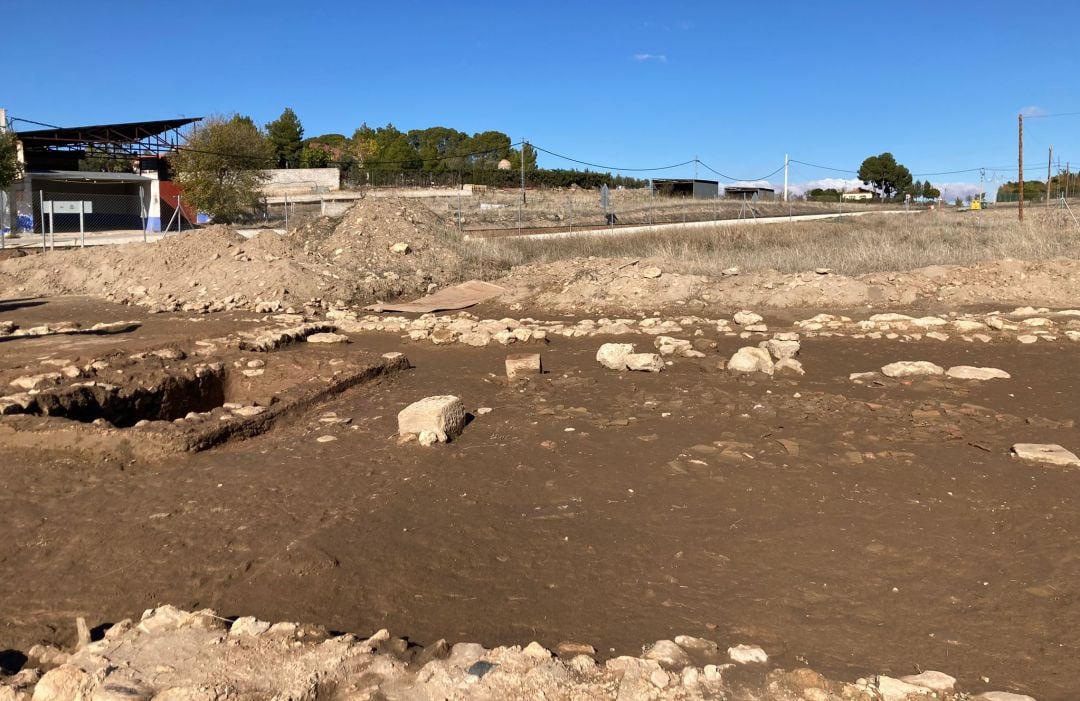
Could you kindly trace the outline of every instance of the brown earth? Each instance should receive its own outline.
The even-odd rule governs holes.
[[[661,375],[609,372],[593,360],[600,339],[556,339],[543,350],[547,374],[513,387],[501,377],[505,349],[404,343],[395,336],[355,333],[345,353],[405,350],[416,369],[345,392],[262,436],[155,462],[39,448],[5,450],[0,515],[0,646],[24,650],[36,642],[72,642],[71,619],[86,615],[93,625],[129,617],[160,602],[275,620],[300,620],[358,633],[384,627],[427,644],[441,637],[488,645],[573,640],[594,644],[604,655],[639,653],[641,644],[683,633],[730,643],[760,643],[784,667],[808,665],[841,678],[936,669],[954,674],[969,691],[1006,688],[1054,701],[1080,696],[1079,628],[1072,612],[1077,595],[1079,517],[1073,507],[1077,472],[1022,463],[1008,456],[1013,442],[1053,442],[1076,448],[1076,346],[1059,342],[1032,346],[814,338],[803,342],[804,378],[735,377],[715,367],[745,341],[717,336],[717,349],[702,359],[678,359]],[[126,337],[48,337],[4,342],[4,363],[152,346],[253,324],[255,319],[156,315]],[[429,449],[395,443],[396,413],[416,398],[447,392],[461,396],[473,417],[459,441]],[[856,385],[846,377],[903,358],[1004,368],[1014,379],[977,383],[938,378]],[[132,317],[132,309],[88,301],[49,300],[7,306],[3,316],[22,325],[59,320],[110,321]],[[310,350],[292,346],[269,361],[282,362]],[[320,422],[330,410],[349,424]]]

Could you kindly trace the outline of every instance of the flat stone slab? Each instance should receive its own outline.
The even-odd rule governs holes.
[[[1035,444],[1019,443],[1012,446],[1013,453],[1020,459],[1058,466],[1080,466],[1080,459],[1073,453],[1058,444]]]
[[[310,334],[305,340],[309,343],[322,343],[326,344],[343,343],[349,343],[349,337],[345,335],[329,332]]]
[[[966,366],[953,366],[946,371],[946,375],[951,378],[977,380],[1004,379],[1010,379],[1011,375],[1007,372],[998,368]]]
[[[541,354],[537,353],[509,354],[505,360],[505,369],[508,379],[512,380],[531,375],[537,375],[542,373],[542,361]]]

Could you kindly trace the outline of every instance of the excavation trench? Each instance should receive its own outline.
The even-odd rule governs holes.
[[[26,409],[25,414],[52,416],[87,423],[101,419],[118,428],[131,427],[141,420],[168,421],[183,417],[190,412],[205,412],[221,406],[228,400],[226,371],[222,368],[199,368],[190,375],[166,375],[152,385],[117,386],[99,382],[71,386],[35,395],[32,402]]]

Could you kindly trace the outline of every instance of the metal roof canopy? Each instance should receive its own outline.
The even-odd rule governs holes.
[[[15,132],[26,151],[38,151],[83,150],[89,146],[97,146],[110,151],[123,153],[134,156],[150,154],[159,154],[175,149],[175,143],[170,143],[163,135],[198,121],[201,117],[72,127],[67,127]]]
[[[152,178],[132,173],[125,173],[78,171],[27,171],[24,176],[32,181],[67,182],[149,182]]]

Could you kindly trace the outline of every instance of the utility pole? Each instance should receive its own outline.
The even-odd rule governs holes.
[[[786,203],[788,200],[788,176],[789,158],[788,154],[785,154],[784,167],[784,185],[783,198]]]
[[[1050,145],[1049,150],[1047,171],[1046,192],[1046,204],[1048,209],[1050,207],[1051,195],[1050,189],[1051,185],[1051,175],[1052,153],[1052,145]]]
[[[694,158],[694,180],[696,181],[698,178],[698,168],[699,160],[697,155],[695,155]]]
[[[1018,118],[1018,180],[1019,190],[1018,221],[1023,221],[1024,217],[1024,190],[1023,167],[1023,115],[1019,113]]]
[[[521,181],[522,203],[526,205],[525,175],[525,151],[528,144],[527,140],[522,139],[521,156]]]

